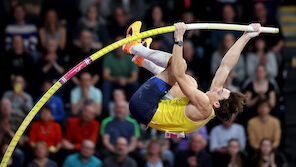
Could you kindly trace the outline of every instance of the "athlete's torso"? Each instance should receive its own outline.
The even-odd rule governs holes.
[[[209,117],[204,120],[196,122],[193,121],[188,118],[185,113],[186,106],[191,105],[189,104],[189,100],[186,96],[181,98],[177,98],[168,100],[161,100],[158,104],[158,108],[155,114],[152,119],[148,125],[151,127],[161,131],[165,131],[181,133],[182,132],[189,133],[197,130],[203,126],[211,119],[215,116],[215,114],[213,110]]]

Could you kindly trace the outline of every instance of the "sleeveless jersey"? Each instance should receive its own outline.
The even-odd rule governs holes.
[[[215,116],[214,110],[212,108],[212,112],[211,114],[207,119],[200,121],[196,122],[191,120],[186,116],[185,111],[186,106],[189,102],[189,100],[186,96],[181,98],[176,98],[168,100],[161,100],[158,104],[158,106],[157,110],[152,119],[148,125],[149,126],[155,129],[162,131],[166,131],[179,133],[183,132],[188,133],[193,132],[197,130],[206,124],[210,120]]]

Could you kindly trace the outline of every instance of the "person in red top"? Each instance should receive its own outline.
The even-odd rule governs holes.
[[[80,150],[81,144],[83,140],[88,139],[96,143],[97,141],[99,130],[99,124],[95,119],[96,110],[93,106],[89,104],[89,105],[85,106],[81,117],[73,118],[69,118],[66,125],[65,137],[63,143],[63,147],[68,150]]]
[[[62,131],[62,130],[59,124],[54,121],[53,122],[53,117],[51,112],[51,108],[48,106],[44,106],[40,112],[40,120],[33,122],[30,129],[29,134],[29,142],[30,146],[34,148],[37,142],[42,141],[44,141],[49,149],[50,152],[54,153],[58,152],[62,145],[63,138]]]

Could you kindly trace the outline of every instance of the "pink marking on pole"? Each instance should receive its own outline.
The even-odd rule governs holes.
[[[87,63],[84,61],[81,62],[73,68],[66,74],[65,75],[64,77],[67,81],[73,76],[85,67],[87,66]]]

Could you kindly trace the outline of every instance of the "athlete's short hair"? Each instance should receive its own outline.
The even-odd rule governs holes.
[[[244,94],[237,92],[231,92],[229,97],[228,99],[224,99],[219,101],[221,107],[213,109],[215,110],[215,112],[216,116],[222,121],[227,121],[232,117],[237,115],[238,113],[243,112],[243,106],[245,105],[246,97]]]

